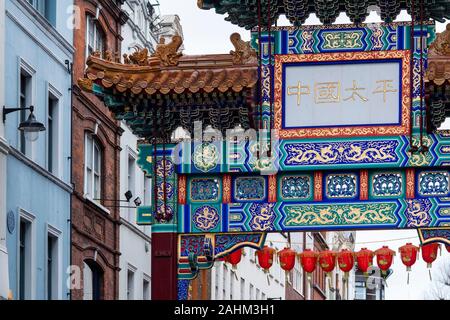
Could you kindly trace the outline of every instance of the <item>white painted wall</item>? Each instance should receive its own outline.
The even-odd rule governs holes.
[[[149,226],[143,227],[136,225],[136,209],[122,208],[120,212],[123,223],[120,228],[120,248],[121,254],[119,263],[121,270],[119,274],[119,299],[146,300],[150,299],[151,273],[151,230]],[[122,122],[121,126],[124,131],[121,137],[120,174],[120,195],[122,200],[129,189],[134,194],[130,204],[122,203],[124,205],[134,206],[133,200],[139,196],[143,205],[150,205],[151,198],[150,181],[139,167],[137,163],[138,157],[138,138],[134,135],[126,124]],[[122,28],[122,54],[133,52],[133,47],[146,48],[153,52],[156,36],[149,31],[149,26],[153,18],[149,16],[146,6],[147,1],[139,0],[126,0],[122,7],[128,14],[130,18]],[[144,296],[143,288],[144,278],[150,282],[148,295]],[[132,279],[128,276],[131,271],[134,275]]]
[[[121,270],[119,276],[119,299],[123,300],[127,300],[128,298],[137,300],[150,299],[150,296],[143,297],[143,278],[150,280],[151,272],[151,228],[136,225],[136,209],[126,208],[121,208],[121,219],[123,223],[120,228],[120,266]],[[150,205],[150,190],[144,190],[144,182],[150,187],[149,180],[145,180],[145,176],[143,172],[137,164],[137,158],[138,154],[137,145],[137,138],[124,123],[120,126],[125,130],[121,137],[120,174],[120,191],[121,199],[125,199],[124,194],[130,189],[133,193],[133,198],[128,206],[134,206],[133,200],[137,197],[141,198],[144,205]],[[129,281],[128,272],[134,272],[134,285],[129,285]],[[133,292],[128,293],[130,287]],[[129,178],[130,172],[133,177]],[[129,204],[123,203],[124,207]],[[147,191],[147,197],[144,191]]]
[[[266,300],[270,298],[278,298],[285,299],[285,283],[286,279],[284,270],[281,269],[278,259],[274,256],[274,263],[268,275],[260,268],[256,258],[254,249],[246,248],[241,262],[234,271],[230,265],[223,262],[217,262],[212,270],[211,285],[211,294],[212,300]],[[287,239],[280,234],[268,234],[266,244],[278,251],[283,249],[287,243]]]
[[[161,36],[165,38],[165,43],[169,43],[174,35],[179,35],[184,39],[183,31],[180,17],[176,14],[171,14],[169,15],[163,15],[161,18]],[[184,44],[180,47],[180,51],[184,51]]]
[[[143,285],[144,279],[151,280],[151,227],[136,226],[136,209],[121,208],[121,219],[123,223],[120,228],[120,266],[121,270],[119,276],[119,299],[124,300],[129,298],[135,300],[150,299],[150,296],[143,297]],[[126,124],[122,123],[121,126],[124,131],[121,137],[120,174],[120,191],[121,199],[125,199],[124,194],[130,189],[134,194],[129,206],[134,206],[133,200],[137,197],[141,198],[143,206],[151,204],[152,193],[151,188],[151,181],[137,165],[138,149],[138,139],[131,131]],[[156,47],[156,40],[159,36],[150,29],[151,23],[157,23],[156,19],[159,14],[159,7],[155,7],[155,12],[153,16],[149,16],[146,6],[147,0],[126,0],[122,8],[129,13],[130,19],[122,28],[122,54],[133,52],[133,47],[147,48],[152,52]],[[133,285],[130,283],[129,272],[134,272]],[[128,292],[131,287],[133,292]],[[149,289],[151,293],[151,281]]]
[[[6,163],[8,146],[4,136],[4,125],[2,119],[0,119],[0,299],[8,297],[9,288],[8,255],[6,247],[6,171]],[[4,52],[5,44],[5,0],[0,0],[0,108],[2,108],[4,104],[5,76],[5,72],[4,68],[5,62]]]
[[[344,273],[340,270],[336,260],[336,267],[332,275],[332,283],[334,287],[336,283],[336,279],[338,279],[338,285],[340,289],[341,299],[346,300],[353,300],[355,293],[355,268],[350,272],[347,281],[344,281]],[[348,241],[351,233],[354,240],[356,237],[356,232],[331,232],[327,233],[327,243],[332,251],[338,252],[344,249],[354,251],[355,247],[355,244]],[[330,290],[329,283],[327,279],[327,288],[326,292],[327,296],[327,299],[332,300],[336,299],[335,293]]]
[[[156,43],[158,40],[158,36],[152,30],[152,25],[155,25],[159,23],[158,17],[159,13],[159,6],[154,7],[155,12],[153,16],[150,15],[146,5],[148,1],[138,0],[126,0],[121,8],[127,12],[130,18],[122,28],[122,35],[124,39],[122,43],[122,54],[133,52],[133,48],[137,45],[141,48],[148,48],[152,53],[156,47]],[[157,31],[160,26],[154,26],[153,30]]]
[[[119,276],[119,299],[122,300],[151,300],[151,240],[148,233],[139,232],[136,227],[124,222],[120,227],[120,249],[121,253],[120,262],[120,266],[121,270]],[[144,279],[149,282],[147,294],[144,294]],[[129,283],[128,272],[134,272],[133,283]]]
[[[270,298],[280,298],[285,301],[286,281],[285,271],[281,269],[277,257],[275,257],[274,264],[269,273],[269,282],[265,273],[259,266],[255,257],[255,249],[245,248],[242,260],[234,271],[229,264],[222,262],[217,262],[212,270],[211,281],[211,296],[212,300],[264,300]],[[354,300],[354,291],[355,275],[354,271],[350,273],[347,283],[343,281],[343,274],[336,265],[336,268],[332,275],[331,281],[334,287],[338,276],[341,298],[345,300]],[[355,239],[355,232],[349,232],[344,233],[340,232],[328,232],[325,239],[331,250],[339,251],[344,248],[354,251],[354,245],[345,241],[351,233]],[[277,250],[277,252],[283,249],[287,246],[288,242],[286,238],[280,234],[269,234],[265,244]],[[304,273],[297,259],[296,264],[297,273],[292,278],[292,287],[303,296]],[[304,233],[291,233],[291,248],[298,253],[303,252]],[[305,248],[310,249],[314,249],[314,237],[312,233],[306,233],[306,239]],[[306,300],[312,299],[312,289],[308,280],[306,282]],[[327,298],[332,300],[336,297],[335,293],[331,291],[327,280],[326,294]],[[259,297],[256,296],[257,290],[259,291]],[[345,292],[341,289],[346,287]],[[250,292],[253,285],[252,294]]]

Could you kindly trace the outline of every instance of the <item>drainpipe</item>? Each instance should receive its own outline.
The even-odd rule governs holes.
[[[6,224],[7,219],[6,216],[6,182],[7,176],[6,171],[8,148],[7,140],[3,138],[4,134],[4,125],[0,118],[0,180],[4,179],[0,184],[0,300],[9,296],[9,284],[8,259],[7,245],[6,240],[7,235]],[[4,50],[5,46],[5,1],[0,1],[0,78],[0,107],[3,107],[4,103],[4,96],[5,74],[4,70],[5,62]]]
[[[72,151],[73,141],[73,105],[74,93],[73,95],[74,82],[73,61],[66,60],[65,62],[68,68],[68,71],[70,75],[70,83],[71,81],[70,87],[68,90],[70,93],[70,149],[70,154],[68,158],[69,162],[69,168],[70,184],[72,188],[72,192],[70,196],[69,205],[69,218],[67,222],[69,227],[69,266],[73,265],[72,264],[72,216],[73,212],[72,208],[73,200],[74,185],[73,180],[73,159],[72,155],[73,149]],[[70,300],[72,300],[72,291],[69,287],[68,298]],[[69,273],[69,278],[71,275]]]

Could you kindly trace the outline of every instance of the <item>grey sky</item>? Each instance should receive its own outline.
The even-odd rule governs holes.
[[[250,39],[250,32],[225,21],[224,16],[216,14],[214,10],[207,11],[198,9],[196,0],[159,0],[162,14],[179,14],[184,32],[185,54],[227,53],[234,48],[229,39],[232,33],[239,32],[245,41]],[[420,258],[410,275],[410,285],[406,284],[407,278],[406,267],[402,264],[398,253],[393,266],[394,274],[389,278],[386,299],[424,299],[424,292],[430,283],[426,265]],[[408,242],[412,242],[417,245],[419,241],[415,230],[409,231],[366,231],[357,233],[357,242],[368,242],[377,241],[379,242],[363,245],[374,251],[385,243],[398,252],[398,248]],[[438,265],[445,262],[449,263],[449,255],[443,247],[443,256],[438,258],[434,271]],[[380,18],[373,11],[365,22],[381,22]],[[349,19],[342,13],[338,19],[338,23],[350,23]],[[314,15],[307,20],[307,24],[319,24],[319,21]],[[407,21],[409,16],[403,11],[397,21]],[[445,24],[437,23],[437,31],[442,32],[445,28]],[[408,240],[385,242],[386,239],[413,238]],[[288,21],[284,18],[280,18],[278,25],[288,25]],[[362,245],[358,245],[359,250]]]
[[[412,268],[410,275],[410,282],[408,286],[407,281],[407,275],[406,268],[401,261],[398,248],[409,242],[419,247],[419,242],[418,235],[416,230],[395,230],[391,231],[367,231],[357,232],[356,241],[356,251],[364,247],[374,251],[385,245],[389,246],[392,250],[396,251],[396,256],[392,267],[393,273],[388,279],[385,298],[388,300],[421,300],[425,299],[425,294],[428,290],[431,284],[426,263],[422,259],[420,254],[416,263]],[[442,264],[450,264],[450,255],[442,245],[442,255],[439,255],[431,270],[433,278],[436,278]],[[402,240],[392,241],[396,239]],[[376,263],[376,258],[373,262]]]

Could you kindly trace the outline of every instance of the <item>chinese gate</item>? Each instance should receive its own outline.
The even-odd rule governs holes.
[[[86,78],[79,81],[80,86],[100,96],[119,120],[126,120],[135,133],[147,139],[150,144],[140,146],[139,164],[155,182],[153,206],[138,209],[138,224],[152,224],[153,299],[186,299],[190,280],[195,278],[199,270],[212,267],[214,260],[244,246],[262,248],[267,232],[380,229],[418,229],[422,243],[437,241],[450,243],[450,169],[450,133],[435,130],[446,117],[445,78],[442,74],[449,52],[443,52],[448,35],[447,31],[436,38],[434,24],[426,23],[412,27],[410,23],[272,28],[264,31],[253,30],[251,43],[244,43],[236,33],[230,38],[236,50],[226,55],[184,56],[177,52],[182,40],[176,36],[170,44],[161,44],[151,57],[145,49],[125,58],[125,63],[101,59],[95,55],[89,58]],[[209,125],[227,138],[206,139],[202,136],[170,144],[170,134],[179,126],[192,133]],[[204,121],[198,129],[195,121]]]

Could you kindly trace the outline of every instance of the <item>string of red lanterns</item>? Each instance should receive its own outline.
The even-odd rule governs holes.
[[[318,252],[310,249],[306,249],[299,254],[290,248],[285,248],[278,252],[274,249],[266,245],[264,248],[255,252],[258,263],[263,270],[267,273],[273,265],[275,254],[278,259],[281,268],[287,273],[294,269],[297,259],[309,279],[318,266],[329,276],[337,266],[345,274],[343,278],[347,279],[349,273],[355,266],[366,275],[373,264],[374,256],[378,266],[384,276],[394,263],[395,251],[386,246],[374,251],[364,248],[356,252],[344,249],[339,252],[329,250]],[[422,252],[422,258],[430,269],[437,258],[438,252],[441,248],[440,244],[432,243],[418,247],[411,244],[413,243],[408,243],[398,249],[402,263],[406,266],[406,270],[408,273],[408,284],[409,282],[409,273],[412,267],[417,261],[419,252]],[[235,268],[241,262],[242,254],[242,248],[231,253],[223,258],[224,261],[231,264]],[[447,252],[450,252],[450,245],[446,245]]]

